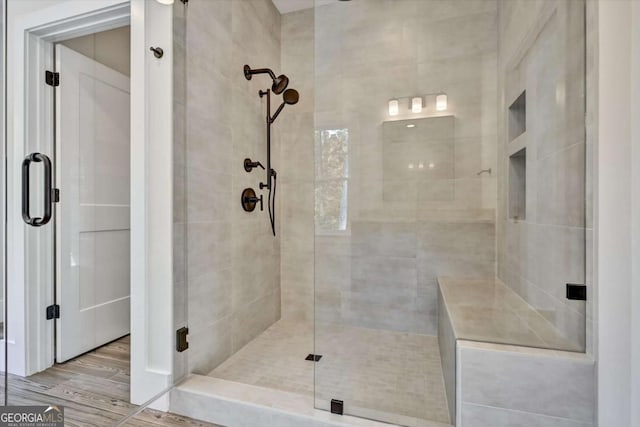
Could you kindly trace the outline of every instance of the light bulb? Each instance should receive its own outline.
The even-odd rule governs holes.
[[[174,2],[174,0],[155,0],[159,3],[165,5],[172,5]]]
[[[420,113],[422,110],[422,97],[413,97],[411,101],[411,111],[414,113]]]
[[[436,96],[436,110],[439,111],[445,111],[447,108],[447,95],[445,94],[440,94]]]
[[[416,125],[414,124],[407,124],[406,127],[409,128],[415,128]]]
[[[399,111],[399,102],[397,99],[393,99],[388,102],[388,109],[389,115],[394,116],[398,115]]]

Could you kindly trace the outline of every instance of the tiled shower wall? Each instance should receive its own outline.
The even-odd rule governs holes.
[[[585,183],[588,179],[585,170],[585,97],[584,2],[578,1],[499,2],[500,29],[501,125],[499,151],[500,167],[498,217],[498,276],[546,317],[564,336],[581,346],[585,346],[585,302],[565,299],[565,283],[585,284],[585,212],[590,208],[585,201]],[[526,147],[526,187],[519,190],[525,193],[525,216],[517,219],[511,218],[509,210],[509,154]],[[526,131],[513,141],[509,136],[508,123],[508,107],[526,90]]]
[[[282,220],[281,235],[281,263],[282,317],[306,321],[313,321],[314,229],[314,154],[313,147],[314,105],[314,9],[312,8],[282,15],[281,46],[282,72],[290,77],[290,86],[299,91],[300,99],[298,104],[286,107],[276,124],[281,136],[281,158],[275,167],[278,171],[280,208]]]
[[[183,194],[175,190],[176,206],[180,206],[186,194],[186,209],[175,210],[176,272],[176,305],[182,304],[183,320],[189,327],[188,368],[190,372],[206,374],[280,318],[280,240],[271,235],[267,211],[244,212],[240,204],[240,194],[245,187],[253,187],[259,195],[259,182],[265,181],[265,175],[260,169],[247,174],[243,168],[243,158],[248,157],[266,164],[265,100],[258,97],[258,90],[270,87],[270,78],[256,75],[250,82],[243,77],[243,65],[248,64],[255,68],[268,67],[280,70],[280,14],[269,0],[190,0],[186,9],[186,44],[175,43],[177,57],[184,58],[184,64],[176,64],[176,83],[187,76],[185,93],[180,93],[176,84],[176,117],[184,107],[184,123],[176,123],[176,171],[184,170],[184,182],[180,182],[180,174],[176,174],[175,189],[185,188]],[[273,138],[274,154],[279,152],[277,133]],[[180,261],[180,247],[186,247],[186,260]],[[184,126],[184,138],[180,137],[180,126]]]
[[[461,2],[421,1],[356,0],[346,3],[339,2],[315,8],[315,65],[315,130],[349,129],[348,229],[315,235],[315,305],[317,321],[324,323],[342,323],[357,326],[429,334],[436,334],[437,276],[487,277],[495,274],[496,143],[497,137],[497,5],[495,1],[474,0]],[[383,122],[388,121],[387,102],[391,98],[438,93],[448,93],[449,109],[443,115],[452,115],[450,133],[436,143],[427,136],[417,145],[430,148],[441,174],[408,175],[385,162],[392,153],[410,155],[408,145],[397,144],[390,154],[387,150]],[[313,154],[312,128],[305,122],[295,143],[302,141],[304,153],[295,164],[294,175],[300,179],[292,187],[292,203],[303,204],[294,215],[304,215],[298,230],[307,234],[313,220],[312,202],[307,199],[313,172],[308,162]],[[313,299],[306,289],[312,289],[313,265],[309,265],[308,247],[298,251],[298,235],[292,235],[291,246],[305,259],[291,270],[304,273],[295,277],[290,300],[284,297],[283,313],[290,302],[293,310],[311,306]],[[300,43],[295,36],[282,53],[284,65],[291,51],[298,62],[311,61],[308,34]],[[283,21],[288,28],[307,31],[310,14],[299,13],[286,16]],[[434,110],[411,116],[403,109],[399,118],[418,118],[432,115]],[[287,250],[287,230],[283,230],[283,255]],[[490,168],[493,173],[477,175],[481,170]]]

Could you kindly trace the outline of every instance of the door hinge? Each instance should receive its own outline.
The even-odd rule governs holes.
[[[587,289],[585,285],[580,284],[576,284],[566,283],[566,298],[570,300],[578,300],[587,301]]]
[[[49,71],[47,70],[45,74],[45,80],[47,85],[55,87],[59,86],[60,82],[60,76],[59,72],[55,72]]]
[[[48,320],[55,319],[59,319],[60,317],[60,307],[58,304],[54,304],[49,306],[46,308],[46,319]]]
[[[189,347],[189,342],[188,344],[187,338],[189,330],[187,327],[182,327],[176,331],[176,351],[178,352],[182,352],[188,349]]]
[[[52,202],[55,203],[59,203],[60,201],[60,190],[56,188],[52,189]]]

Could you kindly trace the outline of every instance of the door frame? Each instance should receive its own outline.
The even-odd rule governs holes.
[[[17,17],[9,34],[10,64],[8,76],[12,90],[7,94],[11,112],[7,111],[8,211],[7,296],[9,310],[7,317],[8,368],[10,373],[27,376],[52,366],[54,359],[53,322],[45,320],[45,307],[53,303],[53,222],[38,229],[25,226],[20,215],[21,187],[20,165],[29,147],[53,154],[53,90],[44,84],[44,71],[53,69],[53,42],[131,24],[131,360],[131,402],[143,403],[172,385],[173,351],[172,193],[173,77],[172,26],[173,8],[154,1],[138,0],[69,0]],[[148,46],[161,46],[165,53],[161,59],[155,58]],[[26,259],[37,260],[27,264]]]

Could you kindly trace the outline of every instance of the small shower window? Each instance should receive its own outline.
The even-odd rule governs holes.
[[[349,143],[349,129],[332,129],[330,130],[320,130],[315,132],[315,175],[316,179],[315,196],[315,223],[317,233],[322,234],[347,232],[348,216],[349,157],[348,147]]]

